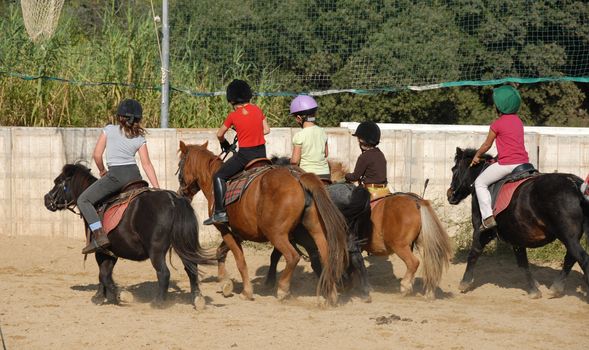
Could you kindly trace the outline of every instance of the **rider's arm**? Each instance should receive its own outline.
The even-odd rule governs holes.
[[[266,135],[270,133],[270,128],[269,126],[266,118],[264,118],[263,121],[263,131],[264,135]]]
[[[496,133],[491,129],[490,129],[486,139],[480,147],[473,158],[472,163],[471,161],[471,166],[479,163],[480,159],[480,156],[487,152],[492,146],[494,141],[496,137]]]
[[[103,154],[106,147],[106,134],[103,132],[101,132],[93,152],[93,158],[96,164],[99,171],[99,173],[101,177],[105,175],[106,173],[106,169],[103,162]]]
[[[365,172],[367,168],[368,164],[367,159],[361,155],[358,159],[355,166],[354,172],[346,174],[345,177],[346,181],[351,182],[358,181],[361,179]]]
[[[138,151],[142,166],[153,188],[160,188],[155,171],[150,159],[148,151],[147,144],[144,143],[139,149]]]
[[[292,165],[299,165],[301,159],[302,145],[293,145],[293,149],[291,157],[290,162]]]
[[[225,124],[222,124],[220,128],[218,130],[216,135],[219,141],[219,142],[223,142],[225,139],[225,133],[227,132],[228,128]]]

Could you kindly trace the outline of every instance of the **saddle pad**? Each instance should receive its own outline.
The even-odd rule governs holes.
[[[496,198],[493,210],[493,215],[496,216],[500,213],[505,209],[506,209],[510,202],[514,192],[522,183],[532,178],[533,177],[528,177],[517,181],[505,183],[502,185]]]
[[[130,202],[131,201],[127,201],[127,202],[116,204],[108,208],[104,214],[102,221],[103,230],[108,234],[111,231],[118,225],[122,218],[124,213]]]
[[[237,201],[241,198],[242,193],[246,190],[250,183],[256,178],[267,171],[273,168],[272,166],[264,166],[262,167],[257,167],[250,170],[244,172],[234,178],[229,180],[227,184],[227,188],[225,196],[225,204],[226,206],[233,203]]]
[[[101,207],[98,212],[101,217],[102,224],[104,232],[108,234],[111,231],[117,227],[123,216],[129,204],[140,194],[151,190],[148,188],[144,187],[122,193],[108,201],[105,206]]]

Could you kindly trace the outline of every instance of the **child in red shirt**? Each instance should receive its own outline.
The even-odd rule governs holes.
[[[264,136],[270,132],[265,116],[259,107],[250,103],[253,94],[251,88],[244,80],[234,80],[227,86],[227,100],[233,107],[233,111],[229,113],[226,119],[217,132],[217,137],[223,151],[228,152],[231,146],[225,138],[225,134],[229,128],[234,127],[236,131],[239,147],[237,154],[230,158],[213,176],[213,186],[215,202],[214,214],[203,223],[207,225],[228,222],[224,201],[227,180],[244,169],[249,162],[257,158],[266,158],[265,140]]]

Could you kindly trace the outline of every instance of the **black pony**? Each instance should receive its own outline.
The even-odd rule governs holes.
[[[561,296],[564,292],[564,281],[577,261],[584,272],[586,282],[589,286],[589,256],[583,249],[580,243],[581,236],[589,227],[589,204],[583,197],[579,189],[582,181],[579,177],[570,174],[552,173],[538,175],[521,184],[514,193],[509,206],[496,217],[497,228],[479,233],[481,217],[473,183],[482,170],[484,161],[473,167],[469,166],[477,150],[457,148],[452,171],[452,181],[447,193],[447,198],[450,204],[457,204],[472,194],[472,222],[474,229],[472,245],[468,257],[466,270],[459,287],[463,292],[472,288],[474,278],[473,273],[474,266],[484,248],[496,235],[512,245],[519,267],[523,269],[527,278],[529,295],[534,298],[542,297],[537,284],[529,269],[526,248],[540,247],[559,239],[565,246],[567,251],[565,256],[562,270],[553,283],[550,289],[554,296]],[[490,160],[492,156],[484,155],[484,160]]]
[[[370,193],[364,188],[348,183],[334,183],[326,187],[331,199],[345,217],[348,228],[348,250],[350,258],[346,277],[350,283],[352,276],[357,275],[361,284],[361,298],[366,301],[370,301],[369,293],[371,289],[368,282],[367,272],[362,255],[361,246],[366,243],[372,230],[370,203]],[[300,245],[306,250],[313,270],[318,277],[321,273],[321,264],[315,243],[305,229],[298,226],[294,231],[291,240],[293,246]],[[266,278],[266,286],[275,286],[278,261],[282,255],[277,249],[273,249],[270,259],[270,266]],[[290,158],[274,156],[271,160],[274,165],[289,166]]]
[[[97,293],[91,298],[95,304],[110,303],[119,303],[119,297],[116,286],[112,278],[112,272],[118,257],[136,261],[150,260],[157,273],[159,290],[153,302],[153,306],[161,306],[166,297],[169,284],[170,272],[165,261],[165,256],[171,245],[182,261],[186,272],[190,280],[192,304],[196,307],[202,307],[204,303],[198,284],[198,263],[212,264],[216,262],[215,254],[201,248],[199,241],[197,220],[190,202],[173,192],[165,190],[152,190],[140,193],[129,205],[120,223],[108,236],[111,243],[109,250],[113,255],[98,251],[95,255],[99,268],[99,285]],[[68,209],[73,211],[79,196],[88,187],[97,180],[90,172],[88,168],[80,164],[66,164],[60,175],[55,178],[53,187],[44,197],[46,208],[51,211]]]

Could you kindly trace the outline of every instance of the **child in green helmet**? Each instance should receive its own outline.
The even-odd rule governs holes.
[[[528,154],[524,142],[524,126],[517,113],[521,104],[521,98],[518,92],[513,86],[505,85],[493,90],[493,99],[498,117],[491,125],[486,139],[480,147],[473,158],[471,166],[477,165],[480,161],[480,157],[490,149],[494,142],[496,142],[498,154],[498,161],[492,164],[479,175],[474,183],[482,220],[479,230],[483,231],[493,228],[497,225],[493,216],[491,195],[488,188],[493,183],[510,174],[517,166],[529,162]]]

